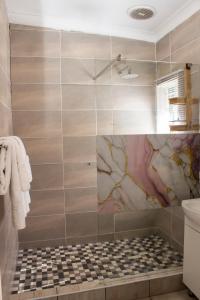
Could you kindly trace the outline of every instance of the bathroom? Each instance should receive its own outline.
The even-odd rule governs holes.
[[[200,298],[200,285],[198,281],[200,270],[197,254],[200,249],[200,220],[198,201],[200,197],[199,173],[200,163],[199,105],[200,93],[200,0],[131,0],[118,1],[76,0],[72,1],[56,0],[0,0],[0,300],[44,299],[53,300],[186,300]],[[32,175],[30,186],[30,211],[17,222],[14,208],[12,174],[6,192],[2,192],[2,184],[7,170],[3,166],[3,153],[8,153],[10,142],[16,140],[13,136],[20,138],[29,157]]]

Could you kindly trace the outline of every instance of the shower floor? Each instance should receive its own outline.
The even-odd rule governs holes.
[[[27,291],[35,291],[41,289],[45,289],[60,286],[79,284],[86,282],[101,281],[108,279],[123,278],[127,276],[141,274],[147,274],[148,272],[164,270],[172,270],[183,265],[183,260],[182,255],[173,249],[163,238],[156,234],[145,237],[137,237],[130,240],[126,239],[109,242],[105,242],[91,243],[83,245],[63,246],[20,250],[18,256],[16,271],[14,279],[12,293],[15,294]]]

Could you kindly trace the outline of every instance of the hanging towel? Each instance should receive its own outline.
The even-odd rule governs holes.
[[[30,184],[32,180],[31,168],[30,167],[29,159],[26,153],[25,148],[21,140],[17,137],[8,137],[0,138],[0,194],[4,195],[8,192],[10,184],[10,191],[13,221],[14,224],[17,229],[22,229],[26,227],[25,220],[27,215],[30,210],[29,206],[31,201],[29,192],[30,188]]]

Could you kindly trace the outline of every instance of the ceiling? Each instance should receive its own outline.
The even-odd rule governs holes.
[[[200,0],[6,0],[10,23],[47,27],[66,30],[80,31],[84,32],[102,34],[132,38],[155,42],[200,9]],[[156,15],[150,20],[137,21],[130,18],[127,14],[127,9],[135,5],[147,5],[156,8]]]

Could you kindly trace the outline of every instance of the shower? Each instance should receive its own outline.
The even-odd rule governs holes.
[[[116,67],[117,72],[122,79],[127,80],[136,79],[139,75],[133,72],[132,68],[129,66],[126,60],[127,59],[122,59],[122,55],[120,53],[115,59],[111,60],[111,62],[106,65],[100,72],[96,74],[93,78],[94,82],[96,80],[107,71],[110,67],[114,65],[115,69]]]

